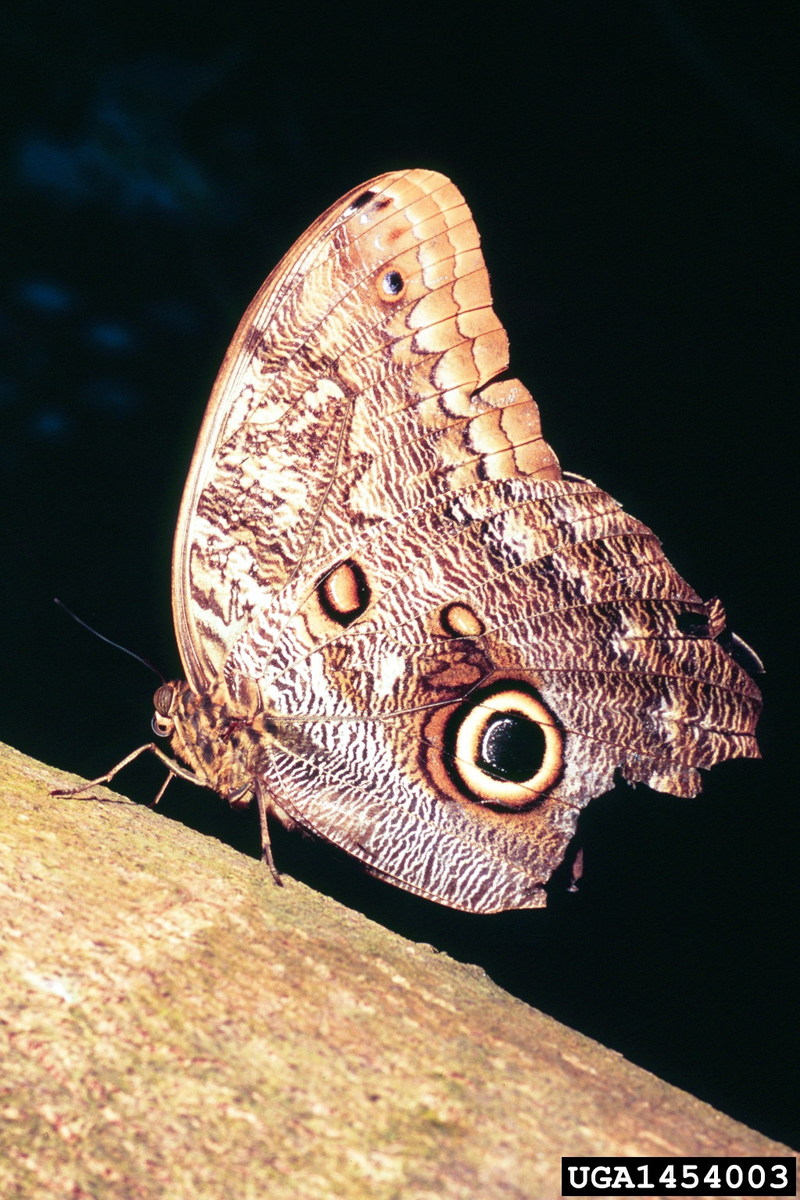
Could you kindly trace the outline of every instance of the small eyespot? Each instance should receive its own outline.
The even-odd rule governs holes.
[[[444,606],[439,615],[439,621],[443,632],[449,636],[460,637],[479,637],[486,631],[483,623],[473,610],[466,604],[459,602],[454,602]]]
[[[373,199],[376,193],[368,189],[360,195],[349,204],[345,210],[344,216],[348,216],[364,207],[369,201]]]
[[[341,626],[346,627],[363,614],[371,601],[371,590],[361,567],[354,560],[346,560],[326,575],[317,585],[317,594],[320,605],[327,616]]]
[[[392,270],[385,273],[382,278],[381,284],[382,289],[386,295],[394,299],[401,296],[405,287],[405,282],[402,275],[397,270]]]
[[[443,760],[452,779],[463,793],[477,802],[507,808],[521,809],[533,804],[555,785],[563,769],[563,735],[557,721],[534,691],[518,680],[507,680],[472,695],[452,714],[445,731]]]
[[[166,717],[170,716],[175,699],[175,689],[169,684],[164,684],[156,690],[153,699],[153,704],[156,710],[157,714]]]

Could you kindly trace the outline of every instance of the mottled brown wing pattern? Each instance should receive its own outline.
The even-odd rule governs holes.
[[[385,176],[354,190],[315,223],[270,276],[246,312],[217,379],[191,468],[178,525],[174,558],[173,599],[179,643],[189,681],[198,689],[220,673],[226,656],[252,618],[304,560],[323,563],[349,537],[352,525],[386,521],[445,485],[440,475],[474,474],[479,456],[495,458],[497,474],[515,470],[515,455],[541,471],[556,471],[555,458],[541,438],[536,407],[521,383],[497,385],[484,397],[479,389],[508,365],[507,337],[493,310],[477,231],[464,200],[451,182],[432,172],[414,171]]]
[[[315,222],[263,285],[241,322],[215,385],[188,478],[175,543],[173,589],[176,629],[188,681],[157,692],[157,723],[196,777],[236,804],[257,797],[265,835],[268,811],[344,847],[371,871],[415,892],[473,912],[536,906],[574,831],[581,807],[612,785],[615,775],[688,797],[700,790],[698,770],[728,758],[758,754],[753,734],[760,703],[756,685],[719,644],[725,618],[718,601],[705,604],[669,565],[655,536],[590,482],[563,474],[542,435],[537,407],[520,381],[497,379],[508,365],[507,337],[493,310],[477,229],[458,189],[436,172],[410,171],[387,174],[352,191]]]

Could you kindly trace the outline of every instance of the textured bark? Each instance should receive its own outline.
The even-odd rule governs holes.
[[[0,1019],[4,1044],[0,1193],[6,1198],[156,1198],[210,1200],[234,1193],[239,1198],[452,1200],[559,1196],[560,1155],[780,1154],[786,1150],[502,992],[480,972],[399,937],[291,880],[277,890],[258,863],[102,788],[85,798],[52,798],[47,790],[68,778],[7,748],[0,759],[0,849],[5,874],[0,890]]]

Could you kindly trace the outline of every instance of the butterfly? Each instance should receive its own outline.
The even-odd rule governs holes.
[[[214,385],[185,487],[174,543],[172,593],[175,628],[186,680],[163,684],[155,694],[154,731],[170,740],[177,761],[148,745],[163,760],[171,773],[213,789],[233,805],[258,803],[265,859],[276,876],[269,847],[270,818],[339,845],[374,875],[440,903],[477,913],[540,906],[586,804],[621,778],[684,797],[700,791],[699,769],[758,751],[754,736],[761,696],[747,669],[758,662],[727,629],[720,601],[704,602],[669,564],[655,535],[586,478],[564,472],[543,436],[537,404],[521,381],[507,377],[508,338],[492,307],[489,280],[472,214],[454,183],[431,170],[386,173],[351,191],[319,217],[269,276],[244,314]]]

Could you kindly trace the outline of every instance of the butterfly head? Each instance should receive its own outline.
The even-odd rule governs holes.
[[[176,755],[189,765],[197,780],[211,788],[234,806],[243,807],[250,803],[253,793],[253,780],[257,774],[259,761],[264,752],[265,729],[255,729],[249,716],[235,710],[228,696],[209,692],[197,695],[186,681],[173,681],[160,686],[154,695],[154,712],[152,727],[157,736],[170,738],[172,748]]]
[[[174,731],[175,724],[172,713],[176,703],[177,692],[175,684],[165,683],[154,693],[153,702],[155,711],[151,722],[154,733],[160,737],[171,737]]]

